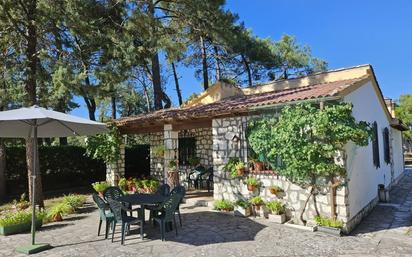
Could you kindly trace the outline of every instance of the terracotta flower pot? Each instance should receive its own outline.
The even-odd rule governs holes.
[[[62,215],[59,213],[53,216],[53,221],[55,222],[59,222],[63,221]]]
[[[263,171],[264,169],[264,163],[259,161],[254,163],[254,167],[256,171]]]
[[[254,185],[247,185],[248,192],[249,191],[251,192],[255,190],[256,186]]]
[[[237,169],[237,175],[240,176],[244,176],[245,172],[245,168],[239,168],[241,169]]]
[[[275,188],[271,188],[270,190],[271,194],[272,194],[276,195],[278,192],[279,191]]]
[[[261,205],[252,205],[254,206],[256,211],[259,211],[261,207]]]

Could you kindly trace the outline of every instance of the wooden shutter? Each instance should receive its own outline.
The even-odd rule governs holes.
[[[386,127],[383,131],[383,136],[384,154],[384,160],[386,164],[389,164],[391,162],[390,155],[390,145],[389,134],[389,129]]]
[[[379,149],[378,131],[378,126],[376,120],[373,124],[373,137],[372,141],[373,153],[373,161],[374,165],[376,168],[380,168],[380,164]]]

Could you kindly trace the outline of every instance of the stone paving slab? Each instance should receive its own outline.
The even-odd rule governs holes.
[[[38,234],[38,242],[45,242],[50,243],[55,247],[47,252],[40,253],[34,256],[57,256],[61,257],[76,256],[94,257],[125,256],[263,256],[406,256],[412,256],[412,236],[407,236],[404,228],[411,221],[408,212],[412,206],[412,171],[408,171],[407,175],[398,187],[393,188],[393,194],[403,194],[402,201],[398,201],[399,206],[377,206],[352,235],[343,237],[336,237],[317,232],[305,231],[272,223],[267,220],[259,218],[247,218],[235,217],[229,214],[210,211],[209,207],[196,207],[182,204],[183,228],[178,227],[178,237],[172,232],[167,233],[165,242],[160,241],[158,227],[153,228],[146,224],[145,232],[148,236],[142,242],[138,237],[138,231],[132,229],[131,235],[127,236],[124,247],[120,245],[120,234],[116,233],[114,244],[109,240],[104,240],[103,236],[97,237],[97,211],[91,203],[82,213],[70,217],[63,222],[45,225]],[[16,246],[27,244],[30,239],[30,234],[21,234],[0,238],[0,256],[25,256],[15,253]]]

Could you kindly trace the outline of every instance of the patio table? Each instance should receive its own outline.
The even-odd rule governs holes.
[[[128,203],[132,205],[140,205],[142,210],[141,209],[142,221],[145,222],[145,206],[150,205],[154,205],[159,204],[165,201],[165,200],[169,197],[158,194],[143,194],[139,193],[141,194],[133,194],[121,196],[121,197],[117,199],[119,201],[124,203]]]

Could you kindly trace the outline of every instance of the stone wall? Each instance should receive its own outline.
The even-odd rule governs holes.
[[[214,199],[228,199],[234,201],[241,197],[247,198],[259,195],[267,201],[278,198],[270,193],[269,187],[275,185],[280,187],[285,191],[281,198],[290,211],[288,214],[294,221],[299,222],[299,216],[308,195],[309,191],[289,182],[285,178],[271,174],[251,174],[249,175],[257,177],[262,184],[261,188],[252,193],[248,191],[243,179],[235,179],[231,178],[229,173],[223,171],[223,167],[231,157],[238,157],[245,162],[247,162],[248,150],[248,146],[245,133],[249,117],[234,117],[230,118],[217,119],[213,120],[213,147],[214,187]],[[337,191],[337,196],[336,201],[338,218],[346,222],[348,217],[347,206],[347,189],[343,188]],[[316,198],[318,209],[321,215],[330,216],[330,198],[329,194],[325,195],[318,194]],[[306,219],[311,219],[316,214],[312,197],[308,204],[304,217]],[[233,140],[235,136],[239,138],[239,141]]]
[[[125,173],[125,145],[120,145],[120,160],[119,160],[117,165],[115,164],[106,164],[106,180],[110,185],[115,186],[117,185],[121,177],[124,177]]]
[[[200,158],[200,163],[207,168],[213,165],[212,148],[212,128],[200,128],[198,129],[191,129],[184,132],[182,131],[179,132],[179,138],[184,137],[194,137],[196,141],[196,156]],[[164,132],[160,132],[156,133],[149,134],[150,150],[150,164],[151,170],[150,174],[155,177],[161,180],[163,179],[164,163],[164,158],[155,157],[152,150],[155,146],[164,145]],[[179,165],[180,181],[186,181],[186,175],[194,168],[188,165]]]

